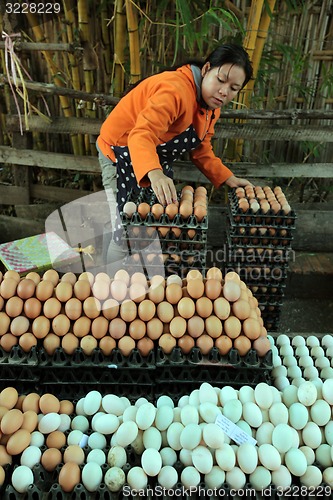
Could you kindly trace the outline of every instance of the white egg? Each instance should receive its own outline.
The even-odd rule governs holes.
[[[279,488],[279,492],[289,488],[291,485],[292,481],[292,477],[289,471],[285,465],[281,465],[279,469],[272,471],[271,476],[272,480],[272,484]]]
[[[280,356],[284,357],[287,356],[294,356],[294,352],[293,347],[289,344],[285,344],[280,347],[279,352]]]
[[[255,434],[255,438],[257,441],[258,446],[262,444],[267,443],[271,444],[272,442],[272,435],[274,428],[273,424],[270,422],[263,422],[257,429]]]
[[[160,471],[162,467],[162,461],[161,456],[158,450],[150,448],[143,451],[141,458],[141,464],[142,468],[147,475],[151,477],[157,476]]]
[[[278,450],[272,445],[268,443],[263,443],[265,444],[260,445],[258,449],[258,456],[259,460],[264,467],[271,471],[279,469],[281,465],[281,456]]]
[[[285,378],[287,375],[288,371],[286,366],[282,365],[278,366],[277,366],[272,369],[271,374],[273,378],[280,377],[284,376]]]
[[[166,430],[173,421],[174,415],[174,413],[173,408],[167,405],[163,405],[158,407],[157,408],[154,424],[159,431]]]
[[[98,432],[93,432],[89,435],[88,440],[88,446],[92,449],[101,449],[105,448],[107,443],[106,438],[104,435]]]
[[[300,346],[305,345],[305,341],[304,337],[300,336],[301,335],[296,335],[292,340],[292,345],[297,347]]]
[[[333,379],[329,379],[325,380],[322,386],[322,394],[324,399],[332,406],[333,404]]]
[[[267,469],[261,465],[256,468],[254,472],[250,474],[249,479],[249,481],[252,487],[257,491],[261,491],[265,489],[270,485],[271,481],[271,472]]]
[[[282,396],[282,401],[286,406],[288,409],[293,403],[298,402],[297,391],[298,393],[298,388],[294,386],[290,385],[283,389]]]
[[[92,449],[88,454],[86,458],[86,462],[88,463],[90,462],[94,462],[101,466],[105,464],[106,462],[106,456],[103,450],[99,449]]]
[[[189,404],[189,395],[185,395],[181,396],[178,402],[178,407],[182,408],[186,405]]]
[[[39,422],[38,426],[38,430],[42,433],[44,434],[48,434],[58,429],[61,423],[61,418],[59,414],[57,413],[52,412],[44,415],[43,416]]]
[[[156,407],[159,408],[162,406],[169,406],[170,408],[174,408],[174,403],[171,397],[167,395],[163,395],[159,396],[156,402]]]
[[[285,377],[281,376],[283,377],[277,377],[274,382],[274,383],[278,390],[283,391],[286,387],[290,385],[290,383],[287,377]]]
[[[79,430],[84,433],[86,433],[89,429],[90,425],[88,419],[83,415],[77,415],[72,419],[71,428],[74,430]]]
[[[207,447],[203,446],[198,446],[192,450],[192,459],[193,465],[199,472],[203,474],[207,474],[212,470],[213,464],[213,457],[210,451]]]
[[[32,445],[33,446],[30,445],[23,451],[21,455],[20,460],[21,465],[24,465],[32,469],[36,464],[40,463],[41,455],[42,453],[39,447]]]
[[[92,415],[99,411],[102,399],[102,396],[100,392],[95,390],[93,390],[88,392],[84,399],[83,404],[83,410],[85,415]]]
[[[324,433],[325,437],[327,443],[332,446],[333,444],[333,422],[331,419],[326,425],[324,429]]]
[[[321,341],[321,343],[324,347],[328,348],[332,346],[333,346],[333,335],[329,334],[325,334],[327,335],[324,335]]]
[[[148,402],[140,406],[137,412],[136,417],[136,422],[139,429],[145,430],[152,425],[155,419],[157,409],[156,408],[152,403]]]
[[[138,427],[136,423],[130,420],[129,421],[123,422],[118,428],[115,435],[116,437],[117,444],[121,446],[125,447],[133,443],[136,438],[138,435]]]
[[[85,464],[82,470],[82,482],[85,488],[90,492],[96,492],[99,487],[101,483],[103,478],[103,474],[102,469],[100,465],[94,462],[90,462]]]
[[[246,477],[243,471],[238,467],[235,467],[231,470],[226,472],[226,476],[225,480],[229,487],[232,491],[242,491],[246,483]]]
[[[278,354],[274,354],[274,352],[272,358],[272,363],[273,367],[276,367],[282,365],[282,359]]]
[[[306,458],[307,464],[308,465],[312,465],[314,462],[316,458],[316,454],[319,449],[322,445],[319,446],[315,452],[311,447],[304,445],[299,448],[302,451]],[[330,447],[331,446],[327,445],[329,449],[329,456],[330,454]]]
[[[132,405],[127,407],[126,407],[123,414],[123,422],[130,421],[134,421],[134,423],[136,419],[136,415],[138,408],[138,407]]]
[[[180,435],[180,444],[182,448],[186,448],[187,449],[192,450],[198,446],[201,440],[202,435],[202,431],[200,426],[197,424],[189,424],[185,426]]]
[[[225,436],[223,431],[221,427],[214,423],[208,423],[203,426],[202,436],[203,440],[208,447],[214,449],[220,448],[225,441]]]
[[[312,347],[310,352],[312,357],[315,358],[321,358],[325,356],[325,352],[323,348],[320,346],[314,346],[316,347]]]
[[[320,357],[315,359],[315,367],[321,370],[324,368],[330,367],[332,365],[327,357]]]
[[[198,424],[199,422],[199,412],[197,407],[187,404],[181,408],[180,417],[181,423],[186,426],[187,425],[191,423],[194,424]]]
[[[20,465],[15,467],[11,477],[11,481],[13,486],[16,491],[20,493],[24,493],[28,491],[29,486],[34,484],[34,476],[32,470],[28,467],[24,465]]]
[[[200,473],[192,466],[187,466],[182,470],[181,475],[181,482],[185,487],[186,488],[195,488],[199,485],[201,477],[200,478]]]
[[[314,449],[316,449],[322,442],[322,434],[319,426],[316,423],[309,421],[303,429],[302,431],[302,435],[303,443],[308,446]]]
[[[326,381],[327,380],[332,380],[333,382],[333,368],[331,367],[324,367],[320,372],[320,377]]]
[[[178,474],[177,470],[173,467],[169,465],[164,465],[166,466],[163,466],[158,474],[158,484],[167,489],[167,490],[171,489],[175,486],[178,481]]]
[[[284,453],[288,451],[292,446],[293,433],[293,429],[286,423],[281,423],[275,426],[272,433],[272,444],[280,453]]]
[[[294,355],[288,355],[283,358],[283,365],[285,365],[287,367],[295,366],[297,365],[297,361]]]
[[[305,406],[311,406],[316,401],[317,397],[317,391],[316,387],[312,382],[308,381],[307,381],[302,384],[299,387],[297,392],[297,396],[300,403],[301,403]]]
[[[243,405],[243,418],[251,427],[258,428],[261,424],[263,420],[262,415],[260,408],[256,404],[249,401]]]
[[[199,400],[200,404],[207,402],[209,402],[215,405],[217,405],[218,401],[218,396],[216,392],[212,386],[209,383],[205,382],[200,385],[199,392]]]
[[[290,379],[299,378],[297,377],[302,377],[302,371],[300,367],[298,366],[289,366],[287,370],[287,375]]]
[[[316,336],[312,335],[310,335],[306,340],[306,345],[310,347],[319,346],[320,344],[319,340]]]
[[[118,417],[116,415],[107,413],[105,414],[101,414],[98,419],[94,422],[94,430],[99,433],[106,435],[113,434],[118,428],[120,424]]]
[[[224,416],[230,420],[235,423],[239,421],[242,415],[243,407],[243,406],[240,400],[236,399],[227,400],[223,407],[222,412]]]
[[[292,379],[291,383],[297,387],[297,388],[301,386],[302,384],[306,382],[306,380],[302,377],[299,377]]]
[[[267,383],[262,382],[258,384],[257,384],[255,388],[254,393],[255,400],[258,406],[262,409],[269,409],[273,402],[273,397],[272,393],[271,388]]]
[[[317,378],[319,374],[318,369],[314,366],[311,366],[304,368],[303,373],[304,378],[312,381],[313,378]]]
[[[101,400],[101,405],[105,412],[108,413],[118,416],[122,415],[127,406],[126,401],[123,400],[118,396],[114,394],[106,394]]]
[[[327,467],[323,472],[323,482],[328,485],[332,490],[333,488],[333,467]]]
[[[217,416],[221,414],[221,411],[219,407],[218,407],[214,404],[210,402],[205,402],[199,405],[199,413],[204,422],[211,423],[215,423]]]
[[[59,431],[64,432],[64,433],[70,429],[71,423],[71,418],[69,415],[65,414],[60,414],[61,423],[60,424],[58,428]]]
[[[143,432],[142,430],[138,430],[136,438],[130,443],[131,445],[131,447],[137,455],[141,455],[142,454],[144,450],[143,439]],[[166,439],[164,444],[163,431],[164,433],[164,431],[163,430],[161,434],[162,436],[162,446],[166,446]]]
[[[142,397],[138,398],[135,402],[135,406],[138,408],[142,405],[147,403],[149,402],[146,397]]]
[[[308,421],[309,417],[308,411],[306,407],[302,404],[298,402],[296,402],[291,405],[289,409],[289,422],[292,427],[297,430],[300,430],[304,428]]]
[[[40,448],[40,447],[44,445],[45,439],[44,435],[41,432],[37,431],[33,431],[31,434],[30,446],[31,445],[36,446]]]
[[[249,401],[255,402],[254,394],[254,390],[252,387],[244,385],[244,386],[241,387],[238,392],[238,397],[242,404],[243,404]]]
[[[287,345],[291,344],[290,343],[290,338],[285,334],[282,334],[278,335],[276,340],[276,344],[280,346]]]
[[[238,399],[239,395],[237,391],[237,390],[230,386],[225,386],[221,388],[219,395],[219,400],[222,406],[224,406],[225,405],[227,401],[234,399]]]
[[[297,347],[296,346],[295,355],[298,356],[299,358],[301,357],[308,356],[309,354],[309,348],[305,345],[301,345]]]
[[[327,401],[320,399],[319,399],[311,406],[310,411],[310,415],[313,422],[320,426],[325,426],[329,421],[331,417],[331,408]]]
[[[171,465],[172,466],[176,463],[177,459],[177,456],[176,451],[169,447],[164,447],[160,450],[160,454],[162,459],[162,464],[163,466],[167,465]]]
[[[180,438],[180,436],[184,428],[183,424],[179,422],[173,422],[169,427],[167,430],[167,441],[169,446],[176,451],[181,449]]]
[[[187,450],[189,449],[182,448],[179,453],[179,459],[181,463],[185,466],[191,466],[193,465],[192,458],[192,450]]]
[[[333,462],[331,454],[331,446],[326,443],[322,443],[315,451],[311,450],[313,453],[313,459],[310,464],[307,456],[307,461],[308,465],[312,465],[314,463],[315,459],[317,463],[324,468],[333,466]],[[302,451],[304,452],[303,448],[302,446]]]
[[[67,444],[70,445],[80,445],[81,441],[82,442],[84,435],[82,431],[78,430],[73,430],[68,434],[67,439]]]
[[[307,467],[307,461],[305,456],[301,450],[296,448],[292,448],[286,452],[285,457],[285,464],[288,469],[293,476],[299,477],[305,474]]]
[[[175,407],[173,410],[173,422],[181,422],[181,408],[179,407]]]
[[[313,366],[314,364],[314,362],[311,356],[309,355],[303,355],[305,356],[301,356],[298,361],[298,365],[302,368],[304,368],[308,366]]]
[[[215,451],[215,457],[217,464],[221,469],[225,471],[229,471],[233,469],[236,463],[236,458],[235,453],[233,449],[229,444],[225,443],[220,447],[220,448]]]
[[[301,484],[306,486],[307,487],[315,488],[321,485],[322,481],[322,473],[319,468],[313,465],[309,465],[306,470],[305,474],[300,477],[300,480]]]
[[[224,471],[221,470],[219,466],[214,465],[209,473],[204,476],[204,483],[206,488],[211,489],[220,489],[224,483],[226,475]]]
[[[85,415],[84,412],[84,397],[81,397],[76,404],[75,409],[76,416],[77,415]]]
[[[189,398],[188,404],[198,407],[200,403],[199,398],[199,389],[195,389],[190,393]]]
[[[131,489],[136,490],[145,490],[147,486],[148,482],[148,477],[144,470],[141,467],[137,466],[133,466],[135,467],[131,467],[127,474],[127,482]]]
[[[289,415],[288,408],[284,405],[285,404],[281,402],[279,403],[273,403],[269,410],[269,420],[276,426],[281,423],[285,423],[286,424],[288,423]]]
[[[162,437],[160,431],[155,427],[151,427],[143,431],[143,443],[145,448],[153,448],[157,450],[160,450],[162,443]]]
[[[255,429],[252,429],[248,423],[243,420],[239,420],[237,423],[237,426],[246,433],[250,436],[253,437],[254,433],[255,433]],[[229,439],[227,435],[225,435],[224,438],[224,442],[227,442],[227,439]]]
[[[250,474],[254,471],[257,466],[258,462],[258,454],[257,447],[252,444],[248,443],[242,443],[238,448],[236,452],[237,461],[240,468],[245,474]]]

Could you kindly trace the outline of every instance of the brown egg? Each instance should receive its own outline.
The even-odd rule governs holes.
[[[51,297],[44,302],[43,309],[43,313],[47,318],[51,319],[53,318],[59,314],[61,310],[61,303],[57,298],[53,297]]]
[[[18,344],[18,337],[10,333],[7,333],[0,337],[0,344],[2,349],[7,352],[10,352],[13,346]]]
[[[222,323],[220,319],[216,316],[212,315],[205,319],[205,327],[206,333],[214,339],[218,337],[222,334]]]
[[[249,302],[240,298],[232,304],[232,311],[235,316],[240,320],[244,320],[249,317],[251,312],[251,308]]]
[[[11,278],[6,278],[1,282],[0,287],[0,294],[4,299],[8,299],[16,294],[17,282],[15,279]]]
[[[203,279],[198,278],[196,279],[192,279],[188,282],[187,283],[186,288],[188,293],[191,298],[197,299],[203,296],[205,288],[205,286],[202,280]]]
[[[76,320],[75,321],[73,325],[73,332],[76,337],[81,338],[89,334],[91,327],[91,319],[87,317],[83,316],[82,316]]]
[[[57,466],[61,464],[62,460],[62,454],[60,450],[55,448],[49,448],[44,451],[41,457],[41,464],[46,471],[50,472],[54,471],[57,467]]]
[[[149,204],[145,202],[142,202],[138,205],[137,210],[137,211],[140,216],[142,220],[145,220],[150,211],[150,206]]]
[[[81,479],[81,472],[80,468],[76,463],[68,462],[63,465],[60,471],[58,478],[59,484],[64,492],[67,493],[74,491],[75,486],[79,484]]]
[[[156,311],[156,306],[154,302],[148,299],[145,299],[139,304],[138,309],[138,315],[140,319],[146,322],[147,322],[152,319],[155,315]]]
[[[21,279],[20,275],[17,271],[13,270],[8,270],[4,273],[3,277],[4,279],[8,279],[8,278],[12,279],[16,281],[18,284]]]
[[[61,278],[61,282],[69,282],[73,287],[77,280],[77,279],[76,275],[72,272],[66,272]]]
[[[157,203],[154,203],[151,208],[151,212],[154,217],[156,221],[158,221],[164,212],[164,208],[161,204]],[[178,213],[178,208],[177,211]]]
[[[24,301],[24,312],[26,316],[30,319],[34,319],[38,317],[41,314],[42,306],[41,302],[36,298],[32,297]]]
[[[117,345],[119,350],[123,356],[128,357],[136,346],[136,343],[134,339],[130,336],[125,336],[121,338],[120,338]]]
[[[35,292],[36,286],[35,282],[34,281],[30,279],[24,278],[18,283],[16,292],[19,297],[23,299],[27,299],[33,296]]]
[[[126,286],[128,286],[130,282],[130,276],[128,272],[124,269],[121,269],[117,271],[114,276],[114,280],[120,280],[126,283]]]
[[[137,315],[137,311],[138,309],[136,303],[132,300],[128,300],[123,301],[121,305],[120,306],[119,314],[122,320],[127,321],[125,322],[130,322],[136,319]]]
[[[0,296],[0,311],[2,311],[4,309],[5,301],[3,298],[3,297]]]
[[[225,299],[229,301],[229,302],[233,302],[239,299],[241,292],[240,284],[234,281],[230,280],[229,281],[225,281],[225,282],[222,289],[222,293]]]
[[[130,322],[129,327],[129,334],[135,341],[144,337],[146,333],[146,326],[145,322],[140,319],[134,319],[136,320]]]
[[[22,298],[21,298],[17,296],[13,296],[8,299],[5,306],[5,311],[9,317],[13,318],[20,315],[22,313],[23,307],[24,302],[23,302]]]
[[[36,414],[40,413],[39,403],[40,397],[40,395],[36,393],[32,392],[27,394],[22,404],[22,410],[24,413],[30,411],[32,411],[36,413]]]
[[[176,283],[172,283],[166,286],[165,293],[166,301],[170,303],[171,304],[177,304],[182,297],[182,286]]]
[[[193,337],[190,335],[186,334],[181,337],[182,338],[177,339],[177,346],[181,349],[182,353],[187,354],[189,354],[191,350],[192,349],[193,349],[195,345],[195,341]]]
[[[50,320],[44,316],[38,316],[33,320],[32,327],[32,332],[37,339],[42,339],[46,337],[50,330],[51,324]]]
[[[207,195],[207,189],[203,186],[199,186],[194,190],[194,194],[195,196],[198,195]]]
[[[114,299],[109,299],[102,303],[102,311],[101,311],[104,317],[109,320],[113,319],[118,316],[119,310],[119,302]]]
[[[99,316],[92,321],[91,328],[91,332],[93,336],[97,339],[100,339],[106,335],[108,331],[109,325],[109,321],[103,316]]]
[[[180,237],[182,233],[182,229],[177,227],[172,227],[171,230],[172,233],[177,239],[180,238]]]
[[[47,354],[51,356],[53,355],[56,349],[60,347],[60,337],[52,333],[49,333],[43,340],[43,346]]]
[[[261,332],[261,326],[258,320],[249,317],[243,321],[242,329],[243,327],[243,332],[249,339],[254,340],[258,338],[260,336]]]
[[[91,294],[91,286],[89,281],[87,280],[82,279],[82,280],[79,279],[74,285],[73,290],[75,297],[81,301],[83,301],[88,298]]]
[[[83,305],[83,310],[85,314],[88,318],[93,319],[99,316],[100,315],[101,307],[101,303],[97,298],[93,297],[89,297],[84,300]]]
[[[37,284],[35,292],[36,298],[41,301],[44,302],[48,299],[52,297],[54,290],[54,285],[52,281],[48,280],[42,280]]]
[[[31,351],[31,349],[37,345],[37,338],[31,333],[27,332],[25,333],[19,337],[19,344],[23,351],[27,353]]]
[[[60,408],[59,413],[62,414],[70,415],[74,413],[74,404],[70,401],[65,399],[60,401]]]
[[[165,238],[169,231],[170,231],[170,227],[160,226],[162,227],[158,227],[158,232],[160,236],[160,237]]]
[[[73,355],[74,351],[79,347],[79,338],[77,337],[72,333],[67,333],[61,340],[61,346],[64,352],[69,355]]]
[[[203,276],[201,272],[197,269],[192,269],[186,274],[186,278],[187,284],[190,280],[195,279],[199,279],[203,280]]]
[[[196,347],[198,347],[202,353],[204,355],[208,355],[211,350],[214,346],[214,342],[213,338],[209,336],[210,335],[204,333],[201,336],[196,339]]]
[[[7,465],[12,463],[12,457],[6,450],[6,449],[5,445],[1,444],[0,445],[0,465],[3,466]]]
[[[19,336],[27,332],[30,326],[29,319],[24,316],[18,316],[14,318],[13,318],[10,325],[10,330],[13,335],[18,336]]]
[[[91,272],[87,271],[82,273],[81,273],[78,278],[78,280],[82,281],[80,280],[88,281],[91,287],[93,285],[95,277],[94,276]]]
[[[203,318],[197,315],[193,315],[187,322],[187,331],[190,336],[194,338],[196,338],[200,336],[204,331],[205,325]]]
[[[65,302],[69,300],[72,297],[73,293],[73,287],[71,283],[67,281],[62,281],[60,282],[59,282],[55,289],[55,295],[57,299],[61,302]]]
[[[131,300],[137,303],[139,303],[145,299],[146,297],[147,290],[147,286],[146,286],[138,281],[139,282],[134,282],[130,284],[129,291],[129,296]]]
[[[138,340],[136,344],[136,346],[138,350],[143,357],[147,357],[152,350],[154,349],[154,344],[153,340],[146,336],[144,336],[144,337]]]
[[[240,321],[237,317],[233,316],[229,316],[225,321],[224,319],[223,328],[223,329],[226,335],[232,339],[234,339],[240,335],[242,327],[242,325]]]
[[[78,465],[82,465],[84,462],[85,457],[84,450],[78,445],[68,445],[64,451],[63,456],[63,460],[65,464],[69,462],[70,463],[74,463]]]
[[[266,356],[267,352],[271,350],[271,346],[270,342],[268,338],[264,336],[260,336],[252,342],[252,346],[255,350],[256,351],[258,356],[261,357]]]
[[[96,338],[91,335],[88,335],[80,339],[80,347],[85,355],[87,356],[91,356],[93,352],[98,346],[98,342]]]
[[[216,299],[221,295],[222,287],[221,281],[219,279],[211,278],[206,280],[205,285],[205,294],[208,298],[212,300],[212,301]]]
[[[30,433],[36,430],[38,425],[38,417],[36,412],[31,410],[30,410],[23,412],[23,422],[21,426],[21,428],[28,430]],[[23,401],[22,404],[23,406]]]
[[[106,336],[99,340],[99,347],[102,352],[104,356],[110,356],[112,352],[116,347],[116,341],[112,337]]]
[[[94,297],[101,301],[106,300],[109,296],[111,292],[110,291],[110,282],[108,281],[99,279],[99,280],[96,279],[92,287],[92,293]]]
[[[229,354],[228,353],[232,347],[232,340],[226,335],[222,335],[217,338],[216,338],[214,342],[214,346],[218,349],[219,353],[223,356],[227,354]]]
[[[59,280],[59,275],[57,271],[53,269],[49,269],[43,273],[42,279],[45,280],[49,280],[53,283],[54,287],[58,284]]]
[[[199,316],[203,318],[206,318],[210,316],[213,310],[213,305],[212,301],[208,298],[203,296],[196,301],[196,311]]]
[[[178,206],[174,203],[169,203],[165,208],[165,213],[169,218],[169,219],[171,222],[178,213]]]
[[[162,335],[163,331],[163,324],[162,322],[159,318],[155,317],[151,319],[151,320],[147,322],[146,327],[146,333],[149,338],[153,340],[156,340]]]
[[[36,272],[32,271],[34,272],[29,272],[26,276],[27,279],[31,279],[35,283],[36,287],[41,280],[41,279],[40,275]]]
[[[159,339],[158,344],[164,353],[169,354],[171,353],[174,347],[176,347],[177,342],[175,337],[174,337],[169,333],[164,333]]]
[[[44,414],[53,413],[58,413],[60,409],[60,402],[58,398],[54,395],[49,393],[44,393],[40,398],[39,403],[40,411]]]
[[[233,340],[233,347],[239,352],[240,356],[244,356],[248,353],[251,348],[251,342],[249,338],[243,335],[239,335],[238,337]]]
[[[6,448],[7,452],[11,455],[18,455],[24,451],[29,445],[31,440],[31,434],[28,430],[24,429],[19,429],[10,436],[7,442]]]
[[[162,284],[158,284],[157,286],[153,286],[151,285],[148,291],[148,296],[149,300],[157,304],[163,301],[165,297],[165,287],[164,283]]]
[[[21,428],[23,421],[23,415],[22,411],[13,408],[6,412],[1,421],[1,426],[0,428],[2,433],[7,434],[11,434],[15,432],[19,429]]]
[[[192,215],[193,211],[193,206],[192,202],[184,200],[183,202],[182,200],[179,206],[179,212],[183,219],[187,219]]]
[[[81,316],[82,312],[82,301],[75,297],[71,297],[65,304],[65,312],[67,317],[71,320],[75,320],[79,318]]]
[[[206,274],[206,276],[207,280],[212,278],[215,279],[216,279],[222,282],[223,277],[221,269],[220,269],[216,267],[212,267],[210,268],[209,268]]]
[[[48,448],[55,448],[60,450],[60,449],[66,445],[67,441],[66,436],[63,432],[56,430],[47,435],[45,443]]]
[[[178,312],[183,318],[188,319],[192,317],[194,315],[195,311],[195,302],[189,297],[183,297],[178,303],[177,308]]]
[[[179,316],[175,316],[171,321],[169,326],[170,330],[170,334],[175,338],[179,338],[185,334],[187,327],[187,323],[186,321],[183,317]]]
[[[64,314],[58,314],[52,321],[52,329],[55,334],[61,337],[65,335],[69,331],[70,327],[70,321],[68,317]]]
[[[111,337],[115,339],[119,339],[123,337],[125,335],[127,327],[126,322],[122,319],[117,317],[110,321],[109,328],[109,332]]]
[[[159,303],[157,307],[157,315],[160,320],[164,323],[170,323],[170,322],[174,316],[174,309],[171,303],[166,301],[162,301],[164,302]]]
[[[223,297],[218,297],[220,298],[215,299],[213,305],[215,315],[220,319],[223,320],[227,319],[229,317],[231,309],[230,303]]]
[[[207,216],[207,209],[206,207],[201,205],[197,205],[194,209],[194,215],[199,223],[201,223],[203,219],[203,218]]]

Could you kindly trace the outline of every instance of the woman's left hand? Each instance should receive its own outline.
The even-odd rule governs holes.
[[[253,186],[253,184],[249,181],[246,179],[237,177],[233,175],[234,176],[229,177],[225,182],[226,185],[232,188],[249,186]]]

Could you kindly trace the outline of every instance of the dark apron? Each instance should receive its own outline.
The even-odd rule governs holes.
[[[181,155],[194,149],[201,143],[192,125],[182,133],[166,143],[158,145],[156,149],[164,174],[173,179],[173,174],[172,163],[180,158]],[[122,211],[130,190],[139,192],[141,188],[137,183],[132,164],[128,147],[126,146],[111,146],[116,156],[117,180],[117,192],[118,216]],[[122,226],[120,221],[116,223],[116,231],[113,232],[114,241],[120,244],[122,236]]]

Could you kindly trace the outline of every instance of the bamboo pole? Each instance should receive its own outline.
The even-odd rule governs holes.
[[[45,61],[53,79],[55,85],[62,87],[64,84],[63,80],[58,76],[59,70],[53,61],[51,52],[46,51],[42,51]],[[27,11],[26,15],[29,23],[34,35],[37,42],[45,41],[45,36],[43,31],[35,15]],[[69,117],[73,116],[71,105],[69,99],[65,96],[59,96],[60,104],[65,117]],[[77,139],[74,135],[71,139],[74,154],[78,154]]]
[[[140,45],[139,41],[138,20],[137,9],[133,4],[131,0],[125,0],[127,19],[127,28],[129,35],[130,62],[130,83],[134,83],[141,79],[140,59]]]
[[[124,0],[115,0],[115,5],[114,48],[114,56],[113,73],[114,77],[113,82],[113,95],[119,98],[122,94],[124,89],[125,76],[124,65],[124,53],[126,41],[124,34],[126,31],[126,16],[124,10]]]
[[[108,13],[107,6],[105,2],[103,2],[101,8],[101,37],[103,46],[103,50],[102,55],[104,63],[105,71],[107,75],[111,75],[111,61],[112,57],[111,55],[110,32],[107,21],[108,17]],[[107,87],[104,87],[105,92]]]

